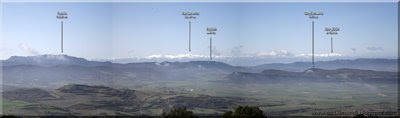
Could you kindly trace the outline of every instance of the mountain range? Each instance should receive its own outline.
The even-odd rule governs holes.
[[[271,78],[272,74],[266,76],[265,72],[277,74],[272,76],[281,76],[293,75],[292,78],[308,78],[312,76],[306,76],[301,73],[305,70],[309,69],[310,62],[298,62],[285,64],[279,63],[261,65],[248,67],[234,66],[225,63],[213,61],[199,61],[177,62],[149,62],[131,63],[123,64],[108,62],[90,61],[83,58],[74,57],[66,55],[41,55],[39,56],[27,56],[29,57],[14,56],[6,60],[2,60],[3,78],[3,83],[6,85],[49,88],[56,88],[71,83],[75,83],[95,85],[122,86],[131,83],[137,83],[137,81],[162,82],[162,81],[203,80],[215,81],[224,80],[229,78],[234,80],[240,77],[253,77],[250,79],[263,78]],[[339,60],[315,62],[318,68],[318,72],[324,72],[341,74],[345,71],[362,74],[355,75],[358,77],[371,77],[370,72],[375,72],[384,78],[386,75],[379,72],[384,71],[392,72],[390,75],[397,71],[397,59],[356,59],[354,60]],[[320,78],[327,78],[323,76],[334,76],[329,74],[318,76]],[[348,68],[348,70],[342,69],[343,68]]]
[[[309,68],[309,62],[299,62],[284,64],[267,64],[256,66],[233,66],[225,63],[214,61],[158,62],[119,63],[92,61],[81,58],[64,55],[41,55],[24,57],[16,56],[2,61],[2,92],[5,103],[20,107],[16,110],[10,107],[5,110],[8,114],[51,115],[76,115],[80,116],[95,115],[133,115],[137,116],[142,114],[159,115],[166,110],[176,107],[186,107],[193,110],[198,114],[221,114],[240,105],[259,105],[266,109],[274,111],[276,106],[278,111],[270,113],[281,115],[311,112],[316,105],[321,105],[320,110],[325,110],[327,105],[322,102],[311,101],[315,99],[333,101],[331,100],[345,101],[349,98],[356,100],[363,100],[367,94],[369,98],[377,98],[378,105],[382,105],[379,97],[389,97],[398,96],[391,93],[398,82],[397,59],[367,59],[341,60],[317,62],[317,68]],[[330,96],[332,92],[343,95],[343,99],[339,95]],[[310,108],[293,107],[293,104],[300,106],[306,106]],[[365,95],[359,90],[370,90]],[[370,105],[372,109],[379,106]],[[336,110],[338,106],[329,107]]]
[[[389,59],[375,58],[377,59],[371,58],[358,58],[360,59],[348,60],[342,60],[322,61],[316,61],[315,63],[316,67],[323,69],[336,69],[345,68],[360,69],[369,70],[386,71],[397,72],[398,70],[398,64],[399,60],[397,59]],[[295,62],[293,63],[284,64],[282,63],[276,63],[259,65],[254,67],[253,68],[261,70],[270,69],[275,69],[291,71],[303,71],[309,68],[310,68],[311,62]]]
[[[238,72],[234,72],[226,77],[231,81],[229,82],[242,83],[266,83],[289,82],[346,82],[367,83],[387,83],[391,84],[394,83],[396,84],[398,80],[398,72],[394,72],[376,71],[371,70],[349,69],[344,69],[328,70],[316,68],[306,69],[304,72],[293,72],[280,70],[270,69],[265,70],[260,73]]]
[[[103,62],[93,61],[89,61],[83,58],[81,58],[65,55],[41,55],[37,56],[25,56],[27,57],[19,56],[13,56],[6,60],[2,61],[2,65],[5,66],[25,65],[42,66],[69,66],[73,65],[78,66],[89,66],[87,67],[96,66],[104,66],[111,65],[111,62]]]
[[[230,68],[233,67],[240,67],[238,66],[233,66],[222,62],[210,61],[196,61],[170,62],[166,61],[162,62],[140,62],[123,64],[117,63],[113,63],[109,61],[90,61],[83,58],[76,57],[65,55],[40,55],[38,56],[13,56],[6,60],[2,60],[2,66],[30,65],[37,66],[84,66],[88,67],[105,66],[125,65],[134,66],[151,66],[158,65],[175,67],[192,66],[196,66],[213,67],[222,66]],[[315,64],[318,68],[325,69],[353,68],[354,69],[376,70],[381,71],[392,71],[396,72],[398,67],[398,59],[369,58],[358,58],[360,59],[349,60],[345,60],[341,59],[329,61],[316,61]],[[265,64],[254,66],[243,66],[250,68],[260,70],[271,69],[275,69],[291,71],[303,71],[311,67],[311,62],[298,61],[300,62],[286,63],[275,63]]]

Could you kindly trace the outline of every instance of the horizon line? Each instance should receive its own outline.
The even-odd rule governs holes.
[[[97,2],[102,3],[106,2],[111,3],[156,3],[154,2],[163,3],[220,3],[218,2],[227,3],[257,3],[261,2],[266,3],[399,3],[400,1],[398,0],[245,0],[247,1],[241,0],[192,0],[188,1],[176,0],[2,0],[0,3],[13,3],[30,2],[34,3],[37,2],[41,2],[62,3],[73,3],[71,2],[84,3]]]

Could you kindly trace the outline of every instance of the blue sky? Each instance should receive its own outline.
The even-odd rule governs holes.
[[[384,58],[392,58],[397,57],[397,31],[397,3],[392,3],[3,3],[2,14],[2,40],[3,44],[0,50],[0,58],[5,59],[14,55],[23,56],[41,54],[60,54],[60,21],[56,19],[56,11],[67,11],[69,19],[65,20],[64,29],[64,54],[92,59],[143,57],[154,55],[176,55],[188,53],[188,20],[184,19],[180,12],[187,11],[201,12],[197,19],[192,21],[192,54],[199,55],[208,55],[208,37],[206,33],[206,27],[218,27],[217,35],[213,36],[215,52],[222,56],[232,56],[234,48],[240,47],[241,55],[248,55],[255,56],[265,54],[276,54],[270,52],[284,52],[293,55],[309,54],[311,45],[311,20],[304,15],[304,11],[323,11],[324,15],[315,21],[315,47],[316,53],[321,54],[330,53],[330,37],[324,33],[324,28],[330,26],[340,27],[339,35],[334,36],[334,48],[336,53],[346,56]]]

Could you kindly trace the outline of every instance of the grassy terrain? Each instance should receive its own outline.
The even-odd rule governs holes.
[[[398,96],[397,89],[397,84],[371,84],[349,83],[296,83],[274,84],[248,84],[242,85],[226,83],[220,83],[198,80],[196,81],[180,81],[157,83],[149,84],[145,86],[141,86],[137,88],[134,86],[131,88],[162,92],[166,90],[165,87],[172,91],[179,91],[180,93],[190,95],[203,94],[215,96],[243,97],[250,101],[256,101],[256,104],[247,104],[250,105],[258,105],[264,112],[277,115],[303,115],[308,116],[317,111],[339,111],[337,110],[346,111],[358,110],[377,111],[397,111],[397,100]],[[197,113],[204,113],[203,109]]]
[[[22,101],[14,100],[1,99],[2,102],[3,114],[11,114],[18,113],[17,111],[21,110],[22,109],[26,106],[32,104],[27,102]]]
[[[355,110],[378,111],[397,111],[397,101],[398,97],[397,88],[397,84],[375,84],[353,83],[293,83],[259,84],[238,84],[215,82],[208,81],[211,79],[201,79],[189,81],[142,81],[130,82],[124,86],[119,86],[122,88],[128,88],[156,94],[146,98],[146,102],[151,102],[180,95],[190,96],[203,95],[226,97],[238,97],[245,98],[245,102],[239,105],[248,105],[257,106],[266,113],[270,115],[297,115],[310,116],[313,112],[326,111],[350,111]],[[84,103],[87,98],[71,99],[52,101],[43,101],[39,104],[13,100],[3,100],[3,109],[5,114],[19,114],[23,113],[28,114],[38,113],[43,114],[74,114],[74,111],[66,111],[62,109],[55,109],[66,105],[79,102]],[[136,115],[144,114],[149,115],[160,115],[163,109],[149,107],[147,109],[143,109],[136,113],[127,113],[121,112],[117,114]],[[234,109],[235,108],[225,109],[216,109],[196,108],[191,110],[198,114],[207,114],[222,113],[225,111]],[[99,110],[91,113],[105,113],[117,115],[115,112],[107,110]],[[149,103],[143,103],[143,107],[147,107]],[[33,111],[25,110],[28,108],[36,110]]]

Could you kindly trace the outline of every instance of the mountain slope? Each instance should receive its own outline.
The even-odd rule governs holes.
[[[24,57],[20,56],[13,56],[6,60],[2,61],[3,66],[7,66],[24,65],[46,66],[58,66],[65,65],[69,66],[73,65],[86,66],[91,66],[89,67],[96,66],[102,66],[111,65],[111,62],[105,62],[89,61],[83,58],[79,58],[66,55],[40,55],[38,56],[28,56]]]
[[[343,60],[323,61],[318,61],[315,63],[316,67],[323,69],[334,69],[345,68],[360,69],[369,70],[386,71],[397,72],[398,70],[398,61],[400,60],[394,59],[373,59],[359,58],[361,59],[349,60]],[[290,71],[295,71],[300,72],[305,70],[311,67],[311,62],[293,62],[295,63],[281,64],[283,63],[265,64],[253,67],[252,68],[257,70],[274,69]]]
[[[283,76],[294,77],[300,72],[306,70],[309,66],[309,62],[300,62],[288,64],[269,64],[253,67],[238,67],[220,62],[212,61],[200,61],[178,62],[148,62],[121,64],[106,62],[91,61],[81,58],[64,55],[42,55],[36,56],[21,57],[15,56],[3,61],[2,71],[3,83],[6,85],[22,87],[57,88],[69,83],[106,85],[111,86],[118,86],[131,85],[131,83],[144,82],[161,82],[184,81],[191,81],[195,80],[204,81],[214,81],[223,80],[227,75],[243,77],[252,78],[264,78],[265,73],[256,73],[268,70],[278,75],[273,76],[269,74],[270,78],[277,76],[282,78]],[[358,59],[354,60],[341,60],[321,62],[317,62],[317,67],[333,68],[334,69],[341,67],[351,67],[355,69],[388,70],[397,70],[397,61],[392,59]],[[367,75],[370,73],[365,73],[368,77],[376,75]],[[294,72],[287,72],[287,70],[292,71]],[[270,70],[275,68],[275,71]]]
[[[287,82],[299,81],[306,82],[356,82],[379,83],[397,83],[398,79],[398,72],[371,71],[373,70],[348,69],[344,69],[328,70],[315,68],[313,69],[309,69],[303,72],[294,72],[278,70],[271,69],[265,70],[260,73],[236,72],[232,73],[227,76],[228,81],[236,83],[266,83]]]

